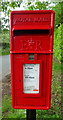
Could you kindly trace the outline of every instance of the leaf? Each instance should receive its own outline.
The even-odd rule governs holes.
[[[7,15],[10,16],[11,9],[10,11],[10,8],[7,12]]]
[[[12,2],[8,5],[12,8],[18,7],[18,6],[16,2]]]

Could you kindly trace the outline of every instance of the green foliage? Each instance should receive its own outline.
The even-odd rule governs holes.
[[[61,25],[56,29],[55,28],[54,39],[54,54],[56,58],[60,61],[63,61],[63,36],[62,35],[63,31],[62,33],[63,29],[63,24]],[[61,54],[62,52],[62,56]]]
[[[53,8],[52,6],[52,10],[56,11],[55,12],[55,25],[57,25],[61,23],[62,25],[63,21],[63,2],[61,2],[57,3]]]
[[[1,6],[0,5],[0,10],[4,12],[6,11],[7,13],[8,9],[8,5],[9,7],[14,9],[16,7],[20,7],[20,6],[22,2],[22,0],[17,0],[19,1],[6,1],[2,2],[4,1],[0,2]]]
[[[9,37],[10,39],[9,35],[9,31],[5,31],[7,30],[3,31],[0,33],[0,55],[6,55],[10,53],[9,50],[10,52],[10,48],[9,41],[10,43]]]
[[[61,49],[61,60],[63,63],[63,23],[61,26],[61,47],[60,45]]]
[[[9,2],[5,1],[6,2],[1,1],[0,3],[1,5],[0,7],[1,11],[4,11],[2,12],[6,11],[9,4]]]
[[[9,4],[10,7],[14,9],[15,7],[19,7],[18,6],[17,2],[13,1]]]
[[[10,42],[9,37],[9,31],[4,30],[4,31],[1,32],[0,36],[1,40],[0,38],[0,43],[9,43]]]
[[[61,7],[61,19],[60,23],[63,23],[63,2],[60,3]]]
[[[48,6],[51,3],[43,1],[42,2],[38,0],[38,1],[34,2],[33,0],[32,1],[27,1],[27,8],[28,10],[45,10],[48,9]],[[26,8],[26,4],[24,5],[24,8]],[[34,3],[33,2],[34,2]]]
[[[8,98],[6,95],[3,101],[2,108],[2,112],[6,112],[5,111],[10,109],[11,105],[11,97],[9,96]]]
[[[13,109],[11,105],[11,97],[6,95],[5,94],[2,104],[2,110],[3,116],[1,117],[6,118],[18,118],[16,119],[21,118],[25,118],[26,117],[25,112],[25,110],[20,109],[22,110],[17,109]]]
[[[61,69],[61,64],[58,64],[59,61],[57,59],[57,57],[55,61],[57,62],[53,62],[53,71],[60,71]]]
[[[39,1],[35,3],[36,5],[36,9],[42,10],[46,10],[48,5],[50,4],[47,2],[43,2],[45,1],[41,2]]]
[[[56,6],[52,8],[55,12],[55,25],[59,24],[60,23],[61,13],[61,6],[62,5],[58,4]]]
[[[17,8],[15,7],[20,7],[20,6],[22,2],[22,0],[17,0],[19,1],[3,1],[5,2],[1,1],[0,4],[0,11],[4,13],[4,17],[2,18],[3,24],[2,26],[1,24],[1,28],[4,29],[5,24],[8,23],[9,23],[9,19],[10,13],[12,10],[13,9]],[[7,30],[9,27],[9,25],[7,25],[6,28]],[[1,20],[0,19],[0,21],[1,21]]]

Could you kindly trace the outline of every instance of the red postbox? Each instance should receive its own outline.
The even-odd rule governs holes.
[[[54,12],[51,10],[33,10],[29,11],[13,11],[11,12],[10,21],[10,49],[11,67],[11,71],[12,89],[12,104],[13,108],[18,109],[48,109],[50,108],[51,94],[51,86],[52,68],[52,61],[53,47],[53,43],[54,25]]]

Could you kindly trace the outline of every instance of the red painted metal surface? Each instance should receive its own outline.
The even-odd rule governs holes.
[[[54,12],[51,10],[33,10],[29,11],[13,11],[11,12],[10,21],[10,52],[11,68],[11,72],[12,90],[12,104],[13,108],[18,109],[46,109],[46,110],[50,108],[51,94],[51,87],[52,69],[52,62],[53,44],[54,26]],[[40,65],[39,74],[39,93],[33,94],[35,93],[23,93],[23,64],[38,64]],[[34,55],[34,60],[29,60],[29,54],[30,54],[33,53]]]

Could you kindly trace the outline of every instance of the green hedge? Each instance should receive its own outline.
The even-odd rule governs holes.
[[[6,55],[10,53],[9,50],[10,52],[10,47],[9,43],[10,43],[9,31],[2,31],[0,34],[0,55]]]
[[[63,32],[63,24],[61,25],[57,28],[55,29],[54,38],[54,55],[59,61],[63,61],[63,34],[62,36]]]

